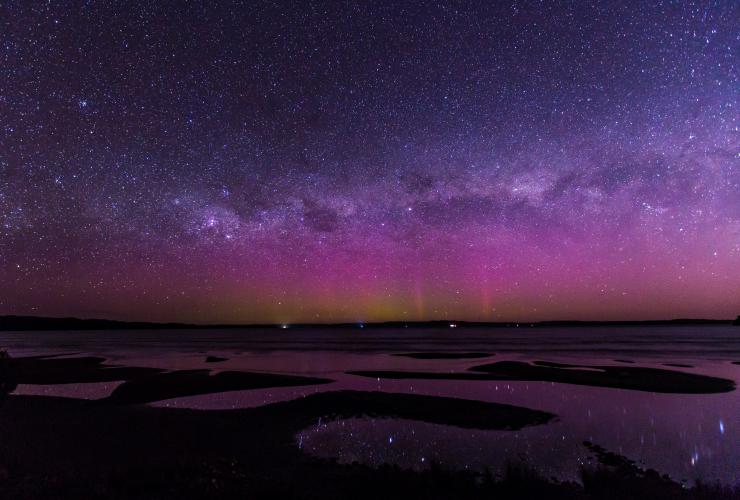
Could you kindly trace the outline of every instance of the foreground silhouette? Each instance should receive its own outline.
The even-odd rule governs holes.
[[[5,498],[292,498],[364,499],[377,498],[628,498],[663,499],[672,498],[740,499],[739,492],[724,487],[699,485],[688,489],[654,472],[643,471],[630,462],[596,454],[601,464],[582,471],[583,485],[545,480],[528,466],[512,464],[500,478],[490,474],[448,471],[433,465],[430,470],[415,472],[387,466],[376,469],[361,465],[343,465],[306,456],[295,446],[294,437],[299,430],[316,423],[318,417],[330,414],[381,413],[390,408],[395,414],[398,401],[371,393],[320,393],[294,401],[249,410],[227,411],[174,410],[133,405],[107,405],[57,398],[12,396],[6,401],[0,426],[3,444],[0,454],[0,495]],[[411,401],[418,409],[421,402]]]
[[[576,365],[538,361],[530,363],[515,361],[503,361],[473,367],[464,372],[423,372],[388,370],[363,370],[349,372],[350,374],[373,378],[398,379],[467,380],[547,381],[571,384],[667,393],[683,393],[688,394],[729,392],[735,390],[735,383],[731,380],[679,371],[640,367]]]
[[[471,429],[513,430],[549,423],[556,415],[518,406],[442,397],[358,391],[323,392],[285,402],[244,410],[204,411],[152,407],[133,403],[183,393],[197,393],[231,384],[219,381],[205,388],[202,371],[178,371],[167,373],[156,370],[106,366],[97,358],[8,358],[0,358],[0,376],[48,382],[107,379],[113,375],[127,379],[118,388],[129,388],[99,402],[53,397],[8,395],[0,411],[0,498],[122,499],[261,498],[302,499],[448,498],[657,499],[739,499],[740,491],[725,487],[699,484],[688,488],[591,443],[584,443],[597,464],[581,470],[581,484],[544,478],[528,464],[512,463],[500,474],[447,470],[433,463],[427,471],[411,471],[392,466],[376,468],[358,464],[344,465],[301,452],[295,435],[319,422],[361,416],[400,418]],[[243,373],[235,377],[239,385],[300,385],[324,379]],[[13,390],[15,382],[7,379],[0,386]]]

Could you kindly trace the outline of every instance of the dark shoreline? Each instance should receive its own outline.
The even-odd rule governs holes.
[[[196,410],[146,406],[139,403],[181,396],[247,389],[322,384],[330,380],[299,376],[227,371],[211,376],[208,370],[164,370],[110,365],[102,357],[35,357],[1,359],[2,375],[19,383],[55,384],[118,380],[123,382],[107,398],[96,400],[14,395],[0,398],[0,498],[181,499],[209,498],[364,499],[388,498],[471,499],[511,498],[592,499],[740,499],[738,486],[697,484],[689,487],[653,470],[641,469],[634,461],[584,441],[584,454],[592,456],[580,469],[580,483],[543,477],[534,464],[513,461],[501,471],[450,470],[436,464],[419,471],[387,465],[379,467],[319,458],[302,451],[295,437],[305,430],[335,420],[360,417],[404,419],[466,429],[512,431],[556,421],[558,415],[521,406],[447,397],[374,391],[330,390],[253,408],[229,410]],[[489,377],[592,376],[595,372],[576,365],[547,362],[522,363],[500,362],[474,366],[469,372],[452,373]],[[631,373],[639,378],[670,377],[663,383],[700,384],[693,389],[720,389],[721,379],[665,370],[641,371],[640,367],[599,367],[620,370],[601,381],[583,380],[579,382],[608,384]]]
[[[432,410],[444,410],[442,414],[426,414],[424,402],[405,395],[350,391],[320,393],[290,401],[244,410],[207,411],[161,408],[138,405],[111,405],[95,402],[39,396],[10,396],[2,403],[0,424],[3,446],[0,450],[0,495],[4,498],[32,499],[43,498],[113,498],[184,499],[207,498],[364,499],[389,498],[470,499],[513,498],[585,499],[739,499],[740,488],[699,483],[690,488],[652,470],[643,470],[630,460],[587,442],[583,445],[593,458],[580,470],[581,484],[542,477],[532,465],[514,461],[502,471],[479,472],[450,470],[433,463],[428,470],[415,471],[394,466],[372,467],[355,463],[344,465],[301,452],[294,436],[325,418],[331,419],[357,415],[390,415],[475,427],[481,422],[465,406],[469,404],[481,405],[499,419],[499,424],[484,422],[487,427],[512,428],[505,422],[528,422],[523,425],[544,424],[551,416],[523,408],[446,398],[422,397],[434,402]]]
[[[369,378],[390,379],[449,380],[472,381],[528,381],[551,382],[609,388],[663,393],[702,394],[730,392],[736,390],[736,384],[732,380],[690,373],[682,371],[634,366],[584,365],[570,365],[541,361],[527,363],[515,361],[503,361],[470,367],[467,371],[450,372],[427,372],[392,370],[359,370],[348,373]]]
[[[407,328],[418,329],[441,328],[533,328],[574,327],[622,327],[655,326],[708,325],[740,325],[740,317],[736,320],[702,319],[679,319],[620,321],[592,321],[562,320],[531,322],[487,322],[446,320],[424,321],[397,321],[366,323],[306,323],[284,324],[204,324],[135,322],[101,319],[59,318],[7,315],[0,317],[0,331],[125,330],[214,329],[390,329]]]

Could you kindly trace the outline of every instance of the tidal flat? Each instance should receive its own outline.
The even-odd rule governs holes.
[[[740,400],[737,393],[739,343],[733,330],[721,327],[663,328],[604,332],[589,328],[530,332],[444,331],[418,332],[294,331],[275,339],[274,333],[229,331],[201,332],[2,332],[0,340],[12,357],[1,361],[4,391],[0,423],[0,491],[9,498],[139,498],[253,497],[316,498],[370,498],[378,495],[481,498],[544,495],[554,498],[606,498],[615,491],[632,498],[737,498]]]

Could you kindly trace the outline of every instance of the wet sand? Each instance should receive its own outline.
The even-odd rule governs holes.
[[[478,352],[417,352],[415,353],[402,353],[394,354],[394,356],[405,357],[415,359],[473,359],[490,357],[494,355],[493,353]]]
[[[181,397],[232,391],[255,389],[324,384],[330,383],[331,380],[311,377],[228,371],[212,374],[207,370],[181,370],[172,372],[161,373],[146,377],[127,381],[117,387],[105,401],[113,403],[146,403]]]
[[[34,495],[50,488],[64,496],[65,489],[73,497],[82,488],[95,486],[104,491],[116,490],[115,476],[126,470],[127,482],[150,481],[154,471],[159,471],[161,484],[143,485],[146,489],[157,490],[171,486],[169,482],[188,481],[177,468],[184,465],[249,463],[249,477],[233,478],[250,490],[255,481],[265,493],[279,497],[305,496],[289,491],[300,485],[290,479],[298,476],[305,491],[332,493],[335,487],[328,476],[351,474],[348,470],[304,455],[295,444],[294,435],[302,429],[322,421],[360,415],[392,416],[474,428],[511,429],[547,423],[554,415],[513,406],[455,399],[374,392],[341,391],[322,393],[296,400],[248,410],[216,411],[177,410],[136,405],[110,405],[103,402],[44,397],[10,396],[2,403],[0,424],[3,446],[0,452],[0,476],[5,470],[6,480],[0,482],[0,491]],[[187,498],[197,498],[184,490],[176,490]]]
[[[513,462],[500,476],[436,466],[418,471],[389,466],[345,465],[302,452],[296,438],[303,430],[354,417],[402,419],[467,429],[486,429],[508,433],[524,428],[543,428],[558,415],[522,406],[451,397],[371,391],[332,390],[251,409],[208,411],[152,407],[140,403],[166,400],[170,398],[238,390],[327,385],[330,378],[242,371],[176,370],[124,366],[91,356],[63,357],[34,357],[7,359],[1,372],[24,384],[64,384],[121,381],[107,399],[88,401],[67,398],[9,395],[0,405],[0,497],[7,498],[378,498],[644,498],[740,498],[740,491],[725,487],[683,486],[596,445],[586,444],[599,464],[581,470],[581,485],[541,477],[530,467]],[[460,380],[532,380],[660,392],[693,394],[726,392],[735,388],[731,380],[671,370],[594,364],[500,361],[448,372],[360,371],[355,375]],[[486,354],[439,351],[418,359],[446,366],[455,355]]]
[[[391,415],[466,426],[481,426],[481,411],[492,417],[484,425],[505,426],[538,425],[552,416],[525,409],[449,398],[410,397],[406,395],[343,391],[329,392],[249,410],[217,411],[177,410],[136,405],[112,405],[62,398],[10,396],[3,402],[0,429],[4,444],[0,452],[0,493],[5,498],[244,498],[378,498],[535,498],[740,498],[740,492],[727,489],[685,488],[653,472],[644,472],[626,459],[619,461],[604,451],[594,450],[613,461],[584,472],[584,485],[559,482],[540,477],[532,469],[514,464],[500,478],[434,467],[421,473],[387,466],[376,469],[360,465],[343,465],[302,454],[293,438],[301,429],[321,423],[321,419],[360,414]]]
[[[17,384],[61,384],[106,382],[126,380],[133,380],[137,378],[151,376],[162,372],[162,369],[108,365],[105,358],[88,356],[80,357],[30,356],[32,357],[13,358],[3,361],[8,371],[12,373],[12,377]]]
[[[464,381],[483,380],[535,381],[540,381],[665,393],[690,394],[703,394],[729,392],[735,390],[735,383],[731,380],[679,371],[640,367],[574,365],[541,361],[529,363],[514,361],[504,361],[495,363],[475,366],[464,372],[425,372],[382,370],[365,370],[348,372],[354,375],[375,378],[401,379],[458,380]]]

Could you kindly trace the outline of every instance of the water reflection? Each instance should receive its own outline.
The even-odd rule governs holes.
[[[528,462],[548,477],[553,476],[563,479],[577,479],[579,467],[590,462],[590,455],[582,444],[587,439],[634,460],[643,467],[654,468],[679,481],[714,480],[733,484],[739,481],[737,464],[740,459],[738,424],[740,405],[737,391],[720,395],[673,395],[577,386],[553,383],[521,382],[500,383],[470,382],[463,383],[418,381],[406,389],[418,393],[448,395],[507,403],[551,412],[560,416],[554,423],[512,431],[473,431],[400,419],[355,418],[326,423],[304,430],[296,438],[307,453],[326,458],[335,458],[344,463],[360,462],[376,466],[382,463],[391,463],[410,468],[426,468],[432,461],[454,468],[483,470],[490,467],[495,472],[511,460]],[[396,381],[392,384],[382,383],[380,389],[397,391],[401,388]]]
[[[99,355],[118,365],[178,370],[199,369],[279,373],[327,378],[334,381],[327,385],[231,391],[157,401],[152,405],[210,410],[254,407],[302,397],[318,392],[347,389],[442,396],[509,404],[558,414],[556,422],[515,431],[478,431],[409,420],[358,418],[333,421],[321,420],[296,436],[296,444],[311,455],[372,464],[392,463],[411,468],[423,468],[434,462],[451,467],[498,470],[507,460],[525,460],[548,476],[576,479],[579,466],[590,463],[590,454],[581,442],[588,440],[680,480],[715,480],[731,484],[740,482],[740,393],[736,391],[714,394],[663,394],[546,382],[462,380],[391,380],[352,376],[345,372],[357,370],[400,370],[424,372],[462,372],[475,365],[508,360],[664,368],[740,381],[740,347],[736,328],[670,328],[651,329],[519,331],[476,332],[459,328],[442,332],[295,332],[290,329],[280,333],[240,332],[66,332],[23,334],[1,333],[0,344],[8,348],[13,356],[68,353]],[[98,399],[108,396],[119,382],[96,384],[20,385],[15,393]],[[490,359],[417,356],[407,358],[400,353],[439,352],[491,353]],[[217,363],[206,363],[208,356],[225,358]]]

